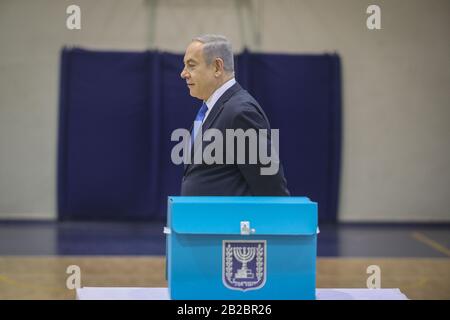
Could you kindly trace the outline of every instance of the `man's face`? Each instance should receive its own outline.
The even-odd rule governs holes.
[[[181,73],[181,77],[186,80],[191,96],[203,100],[207,100],[212,94],[216,88],[217,84],[217,80],[215,76],[215,71],[214,62],[207,66],[203,53],[203,43],[194,40],[187,48],[184,58],[184,68]]]

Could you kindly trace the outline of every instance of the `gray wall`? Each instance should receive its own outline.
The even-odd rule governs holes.
[[[237,52],[246,43],[252,50],[268,52],[317,53],[338,51],[343,59],[343,153],[340,204],[340,221],[450,221],[450,154],[449,150],[450,126],[449,92],[450,84],[450,43],[447,38],[450,27],[450,2],[446,0],[431,0],[363,1],[359,0],[253,1],[237,10],[235,1],[186,1],[104,0],[100,1],[0,0],[0,218],[56,218],[56,145],[57,137],[59,52],[63,45],[74,45],[98,49],[142,50],[151,47],[182,53],[190,38],[201,33],[223,33],[231,39]],[[382,30],[370,31],[365,27],[366,9],[369,4],[379,4],[382,11]],[[82,30],[66,30],[66,6],[78,3],[82,12]]]

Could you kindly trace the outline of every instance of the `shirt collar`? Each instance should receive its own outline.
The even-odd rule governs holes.
[[[233,86],[236,82],[235,78],[234,77],[232,78],[226,82],[214,92],[205,102],[208,108],[208,112],[213,107],[219,99],[229,88]]]

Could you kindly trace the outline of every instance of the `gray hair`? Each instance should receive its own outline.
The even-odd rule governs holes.
[[[210,34],[206,34],[194,38],[192,41],[196,41],[200,42],[204,44],[203,51],[204,57],[207,64],[210,65],[215,58],[221,58],[224,63],[224,70],[228,72],[234,72],[234,61],[231,43],[225,36],[219,35]]]

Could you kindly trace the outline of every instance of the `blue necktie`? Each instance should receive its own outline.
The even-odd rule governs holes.
[[[205,102],[204,101],[196,116],[193,128],[191,134],[191,143],[192,145],[199,130],[200,128],[205,117],[206,113],[208,110],[208,108]],[[197,126],[196,124],[197,122]]]

